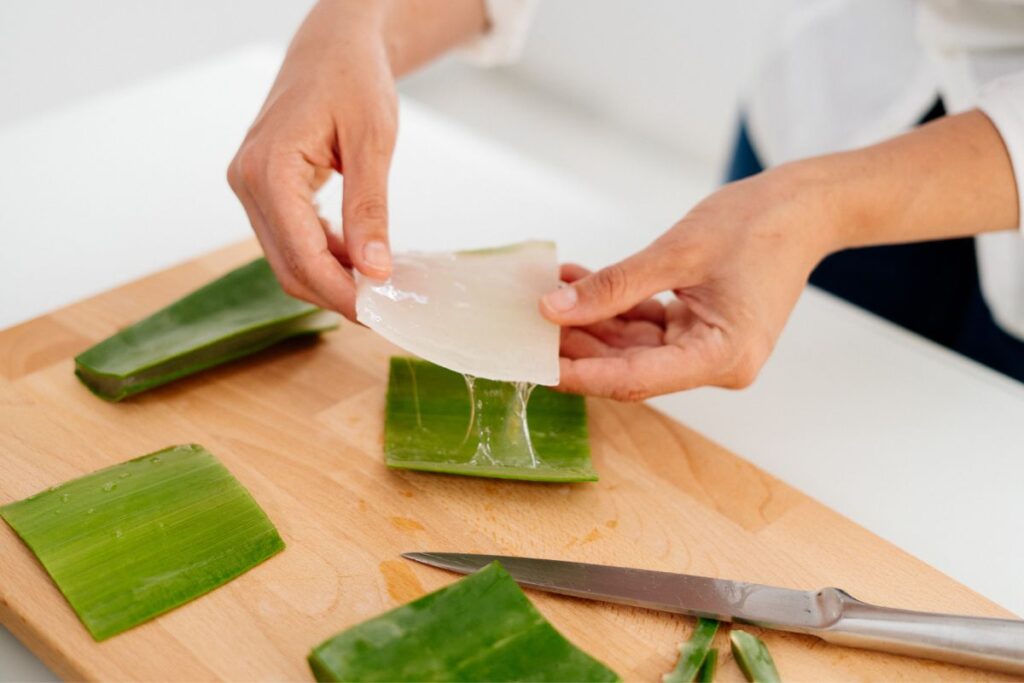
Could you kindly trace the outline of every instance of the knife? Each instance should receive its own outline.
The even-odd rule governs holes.
[[[675,573],[553,560],[491,555],[431,552],[403,553],[405,558],[465,575],[498,560],[519,584],[547,592],[668,612],[751,624],[765,628],[812,635],[832,643],[937,660],[1024,675],[1024,621],[920,612],[877,606],[857,600],[839,588],[826,588],[813,592]]]

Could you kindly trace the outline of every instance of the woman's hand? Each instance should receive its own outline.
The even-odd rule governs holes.
[[[645,250],[593,274],[574,264],[563,266],[562,277],[570,285],[545,296],[540,307],[545,316],[563,326],[560,389],[629,401],[703,385],[737,388],[750,385],[768,356],[814,266],[829,248],[823,237],[828,220],[824,206],[796,201],[796,181],[777,171],[727,186],[711,195]],[[650,296],[669,290],[674,299],[665,305]]]
[[[391,266],[388,233],[387,179],[397,131],[395,77],[486,28],[481,0],[453,0],[441,11],[426,0],[320,0],[297,33],[269,95],[228,170],[228,181],[243,205],[268,260],[286,293],[355,318],[353,277],[345,268],[354,267],[369,277],[387,279]],[[332,232],[316,210],[312,196],[334,170],[344,175],[342,217],[343,237]]]
[[[873,147],[788,164],[726,187],[708,197],[649,247],[621,262],[592,274],[577,266],[564,266],[563,279],[572,284],[544,296],[540,309],[547,318],[563,326],[560,389],[629,401],[704,385],[738,388],[751,384],[768,357],[813,268],[827,253],[847,247],[952,237],[1009,229],[1018,224],[1017,194],[1009,158],[997,131],[981,112],[973,111],[947,118]],[[669,290],[674,299],[665,305],[649,297]]]

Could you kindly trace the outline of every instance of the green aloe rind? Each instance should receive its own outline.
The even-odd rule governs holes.
[[[391,360],[386,406],[384,450],[388,467],[462,475],[548,482],[585,482],[599,479],[591,464],[585,400],[579,396],[556,392],[545,387],[536,387],[529,396],[527,415],[529,439],[523,437],[520,423],[512,411],[519,397],[514,383],[475,379],[471,384],[476,403],[471,402],[469,385],[463,375],[425,361],[394,356]],[[479,449],[482,433],[486,433],[490,446],[489,453],[482,457]],[[530,447],[536,457],[531,460]]]
[[[703,618],[698,618],[694,631],[690,638],[681,645],[678,663],[673,670],[662,677],[663,683],[690,683],[697,680],[708,655],[715,635],[719,625],[719,621]]]
[[[237,577],[285,548],[276,528],[249,493],[219,461],[202,446],[192,444],[170,447],[87,475],[0,508],[0,515],[31,549],[96,641],[107,639],[200,596]]]
[[[733,630],[730,634],[731,647],[734,658],[741,669],[746,679],[752,683],[781,683],[781,678],[765,643],[757,637],[745,631]]]
[[[142,320],[100,342],[75,358],[75,373],[92,392],[107,400],[116,401],[200,371],[259,351],[291,337],[314,334],[336,327],[339,319],[337,315],[289,297],[280,287],[265,259],[260,258],[234,270]]]
[[[574,646],[541,615],[502,566],[495,562],[447,587],[348,629],[317,646],[307,659],[317,681],[616,681],[621,679],[609,668]]]

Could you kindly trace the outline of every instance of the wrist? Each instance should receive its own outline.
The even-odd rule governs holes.
[[[830,254],[856,245],[858,229],[864,219],[862,210],[855,203],[856,193],[851,192],[849,185],[831,162],[830,157],[821,157],[785,163],[765,172],[761,176],[767,185],[772,204],[779,209],[778,220],[783,221],[787,230],[797,231],[795,237],[806,246],[808,257],[816,263]]]

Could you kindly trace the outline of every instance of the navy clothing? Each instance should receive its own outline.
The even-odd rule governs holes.
[[[973,237],[844,250],[828,257],[811,273],[810,282],[816,286],[1020,381],[1024,381],[1024,343],[1001,329],[994,320],[981,292]],[[745,124],[741,121],[727,176],[728,182],[759,173],[763,168],[748,134]],[[944,108],[941,99],[923,119],[922,123],[944,115]]]

